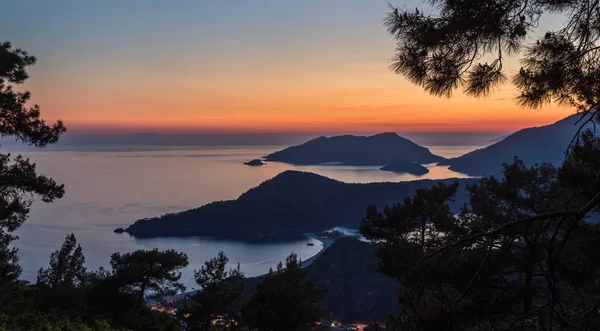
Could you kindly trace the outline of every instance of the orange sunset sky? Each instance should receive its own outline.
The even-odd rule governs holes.
[[[507,132],[530,126],[547,124],[571,114],[571,110],[553,106],[534,111],[520,108],[513,102],[517,92],[508,84],[488,99],[476,100],[457,93],[451,100],[430,96],[387,68],[395,45],[381,24],[389,1],[370,0],[244,1],[203,0],[199,1],[86,1],[68,0],[46,1],[20,0],[5,4],[0,14],[0,29],[5,39],[35,55],[39,62],[30,71],[31,77],[25,87],[33,92],[33,101],[40,104],[47,120],[63,119],[71,131],[122,132],[148,131],[171,132],[233,132],[237,131],[352,132],[478,131]],[[542,21],[540,32],[560,26],[562,19],[555,17]],[[391,4],[430,8],[419,1],[394,0]],[[510,59],[506,65],[509,75],[518,69],[517,59]]]

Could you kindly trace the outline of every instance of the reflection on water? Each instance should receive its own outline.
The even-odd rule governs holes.
[[[300,167],[274,162],[261,167],[247,167],[243,162],[271,153],[279,148],[260,148],[254,147],[222,148],[177,148],[165,150],[119,151],[53,151],[41,150],[22,152],[36,163],[40,172],[66,185],[65,197],[51,204],[34,203],[30,218],[18,232],[20,253],[25,279],[34,280],[38,268],[47,265],[50,253],[60,247],[66,235],[73,232],[82,245],[90,268],[107,265],[111,253],[131,251],[137,249],[170,248],[185,252],[190,258],[190,266],[184,272],[184,280],[188,286],[192,285],[193,270],[222,250],[229,256],[232,263],[240,262],[244,271],[250,276],[262,274],[294,251],[304,260],[317,253],[321,245],[307,246],[308,241],[271,245],[255,245],[191,238],[136,240],[127,235],[112,233],[116,227],[125,227],[138,219],[194,208],[216,200],[234,199],[242,193],[283,171],[291,169],[313,172],[342,181],[357,183],[388,181],[404,181],[423,178],[436,179],[464,176],[439,166],[427,165],[431,172],[423,177],[380,171],[375,167],[356,167],[337,165],[305,166]],[[475,148],[465,147],[464,152]]]
[[[436,155],[442,156],[446,158],[455,158],[475,150],[486,147],[487,146],[428,146],[429,151]]]
[[[287,255],[292,252],[296,253],[304,260],[316,254],[322,246],[318,240],[312,239],[289,243],[253,245],[235,242],[220,241],[198,238],[179,238],[135,239],[126,234],[117,235],[112,232],[112,227],[106,227],[92,225],[88,228],[75,227],[71,228],[53,229],[38,224],[26,223],[19,231],[19,240],[17,245],[20,249],[21,264],[24,270],[22,278],[35,282],[37,269],[48,264],[49,255],[61,245],[67,233],[73,232],[82,246],[86,259],[88,268],[95,269],[101,266],[108,267],[110,255],[115,252],[128,252],[138,249],[152,249],[158,247],[162,249],[172,249],[184,252],[188,255],[190,264],[182,273],[182,280],[188,289],[196,287],[193,278],[193,271],[199,269],[204,262],[223,250],[229,258],[231,268],[239,261],[246,276],[254,276],[266,273],[270,267],[274,267],[280,261],[284,261]],[[310,241],[315,246],[307,246]]]
[[[278,170],[277,173],[287,170],[294,170],[311,172],[348,183],[394,182],[405,181],[409,181],[423,179],[433,179],[431,180],[450,178],[468,178],[468,175],[453,171],[448,169],[448,166],[439,166],[436,164],[430,164],[424,165],[430,172],[421,176],[404,173],[397,173],[386,171],[380,171],[381,166],[368,166],[326,165],[294,166],[282,163],[274,162],[268,164],[272,168]]]

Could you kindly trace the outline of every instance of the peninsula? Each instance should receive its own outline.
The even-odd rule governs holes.
[[[369,204],[376,204],[382,209],[384,205],[401,202],[403,198],[414,194],[416,189],[430,187],[439,181],[427,180],[393,183],[348,184],[308,172],[286,171],[244,193],[235,200],[213,202],[198,208],[153,218],[138,220],[124,231],[136,237],[180,237],[193,236],[249,242],[272,241],[285,241],[303,238],[306,233],[320,232],[338,226],[358,228]],[[457,212],[464,201],[464,184],[452,206]],[[471,179],[449,179],[443,181],[448,183],[458,181],[465,184],[471,183]]]

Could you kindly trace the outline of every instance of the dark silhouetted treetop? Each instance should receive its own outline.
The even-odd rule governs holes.
[[[63,196],[64,192],[64,186],[45,176],[37,174],[35,164],[22,157],[18,156],[11,160],[10,154],[0,154],[0,312],[13,305],[7,303],[16,302],[14,289],[19,287],[15,280],[20,276],[21,269],[18,265],[17,248],[11,247],[11,243],[15,238],[14,233],[27,218],[31,204],[35,195],[40,196],[44,202],[48,203]],[[13,49],[10,43],[4,41],[0,46],[0,138],[12,137],[26,144],[41,147],[57,142],[61,134],[65,132],[65,128],[61,121],[48,125],[40,116],[40,108],[36,105],[28,108],[27,103],[31,97],[30,92],[14,92],[12,84],[22,84],[28,77],[27,68],[35,63],[35,58],[20,49]]]
[[[112,271],[101,270],[86,272],[84,255],[73,234],[67,237],[62,247],[51,255],[49,268],[39,270],[37,285],[18,280],[21,270],[18,261],[18,252],[12,242],[17,238],[14,234],[27,218],[31,204],[35,196],[48,203],[63,196],[65,188],[46,176],[36,174],[35,164],[20,156],[11,159],[10,155],[0,153],[0,331],[34,330],[111,331],[121,330],[142,331],[181,331],[178,321],[163,313],[153,311],[142,302],[144,294],[164,294],[183,288],[177,281],[181,275],[176,271],[187,265],[187,256],[176,252],[141,251],[124,254],[114,254],[111,263]],[[40,108],[36,105],[28,106],[31,95],[28,91],[16,92],[12,85],[22,84],[28,77],[26,69],[35,63],[35,58],[5,42],[0,44],[0,138],[12,137],[24,144],[41,147],[57,142],[65,128],[61,121],[48,125],[40,116]]]
[[[290,254],[286,260],[285,267],[280,261],[276,272],[270,272],[261,283],[257,285],[256,291],[243,309],[243,317],[249,327],[260,330],[283,331],[307,331],[313,328],[315,324],[324,315],[324,309],[317,304],[323,296],[323,288],[319,285],[308,279],[306,270],[301,268],[299,260],[295,254]]]
[[[289,147],[266,156],[266,161],[275,161],[301,165],[329,163],[341,163],[349,165],[366,166],[384,165],[397,158],[401,157],[407,161],[422,164],[440,162],[443,158],[433,154],[426,148],[415,143],[394,133],[389,132],[368,136],[357,136],[349,135],[317,138],[296,146]]]
[[[524,106],[538,107],[553,101],[575,107],[579,112],[597,108],[600,96],[600,17],[597,0],[428,0],[435,7],[434,14],[427,14],[428,10],[405,10],[393,6],[384,23],[397,42],[397,49],[391,67],[396,73],[404,75],[409,81],[420,86],[433,95],[451,97],[453,90],[463,88],[465,93],[477,97],[488,96],[493,88],[506,80],[503,65],[506,56],[522,55],[522,67],[513,80],[520,92],[519,103]],[[559,15],[567,19],[564,27],[544,34],[532,44],[527,45],[528,38],[535,38],[539,21],[545,15]]]
[[[66,237],[65,241],[60,249],[52,253],[50,257],[50,266],[46,269],[41,268],[38,272],[37,281],[38,285],[48,286],[52,288],[77,287],[83,284],[87,275],[87,271],[85,265],[85,259],[81,247],[78,243],[73,233]]]
[[[376,271],[379,261],[376,254],[380,245],[349,237],[344,237],[337,240],[311,263],[304,268],[308,273],[308,278],[324,287],[324,296],[319,302],[319,306],[328,307],[323,319],[359,322],[367,323],[375,319],[386,322],[390,315],[397,312],[399,308],[395,289],[399,286],[396,281],[381,274]],[[250,297],[256,289],[256,285],[263,281],[266,275],[256,277],[246,278],[244,289],[246,297]],[[270,270],[271,275],[276,271]]]
[[[588,221],[597,221],[600,203],[599,140],[591,131],[584,130],[587,124],[600,118],[600,1],[594,0],[429,0],[438,10],[433,14],[424,14],[421,10],[407,11],[393,7],[384,22],[397,42],[397,51],[391,68],[434,95],[450,97],[455,89],[463,88],[467,94],[477,97],[490,95],[492,89],[504,80],[503,56],[521,54],[522,67],[512,80],[519,91],[518,102],[524,107],[540,107],[552,102],[571,107],[582,113],[574,138],[559,143],[569,144],[564,164],[558,171],[549,163],[529,168],[519,160],[505,167],[503,179],[485,178],[469,188],[470,203],[456,220],[458,226],[439,228],[432,222],[436,235],[425,253],[406,238],[409,233],[403,226],[405,219],[402,215],[370,213],[366,224],[367,234],[374,233],[374,238],[385,243],[379,255],[388,267],[384,272],[398,278],[406,288],[400,295],[404,309],[399,320],[402,330],[428,330],[443,329],[466,330],[591,330],[600,328],[598,277],[598,256],[591,251],[598,250],[598,226]],[[544,15],[556,15],[566,19],[563,27],[536,37],[538,23]],[[477,164],[477,157],[486,153],[485,149],[468,154],[455,165]],[[374,232],[380,218],[389,224]],[[528,37],[538,38],[526,46]]]
[[[401,307],[397,330],[594,330],[600,326],[600,288],[597,283],[600,260],[595,252],[600,248],[597,224],[592,223],[599,206],[598,171],[599,139],[588,133],[583,134],[583,140],[572,151],[560,170],[549,164],[529,167],[517,159],[504,167],[503,178],[485,177],[468,188],[469,204],[455,217],[446,202],[453,198],[452,188],[442,185],[418,192],[400,204],[385,208],[383,213],[370,209],[360,230],[365,236],[381,244],[378,255],[381,261],[379,271],[399,281],[399,296]]]
[[[344,237],[338,240],[322,253],[306,268],[309,278],[324,287],[325,291],[324,295],[320,302],[321,306],[328,307],[326,317],[336,320],[366,322],[375,318],[386,321],[390,314],[395,313],[399,308],[394,290],[399,285],[394,281],[377,272],[378,260],[376,256],[378,245],[353,238]]]
[[[172,250],[159,251],[158,249],[151,250],[139,250],[129,253],[115,253],[111,255],[110,264],[117,283],[123,291],[130,293],[135,294],[141,303],[146,296],[158,298],[174,294],[185,291],[185,286],[179,282],[181,275],[180,270],[188,265],[188,258],[186,254]]]
[[[243,277],[241,270],[238,262],[237,268],[233,268],[229,270],[226,270],[226,266],[230,259],[225,255],[223,251],[220,251],[217,256],[205,262],[202,267],[194,272],[194,277],[197,284],[203,289],[218,285],[227,279],[233,277]]]
[[[9,312],[15,309],[15,305],[18,301],[20,286],[17,281],[22,271],[22,269],[18,263],[18,249],[9,245],[13,239],[12,236],[0,233],[0,314]]]
[[[51,314],[46,314],[38,312],[27,312],[14,316],[9,316],[5,319],[0,317],[0,331],[130,331],[130,329],[112,327],[110,324],[103,320],[95,320],[88,324],[72,321],[64,317]]]
[[[27,144],[42,147],[48,144],[56,143],[61,134],[65,132],[66,128],[60,120],[49,126],[40,116],[40,109],[38,105],[31,107],[27,107],[27,103],[31,97],[30,91],[20,92],[15,92],[10,84],[22,84],[28,77],[26,68],[36,63],[36,59],[21,49],[13,49],[9,42],[0,43],[0,136],[4,137],[11,136]]]
[[[239,312],[240,299],[243,293],[244,287],[244,276],[238,263],[237,267],[226,271],[226,266],[229,260],[221,250],[217,256],[205,262],[203,266],[194,273],[196,283],[200,286],[200,290],[192,296],[192,302],[191,307],[183,310],[183,314],[191,314],[186,320],[187,325],[193,330],[200,329],[208,331],[212,325],[213,319],[218,315],[224,316],[227,319],[231,319],[235,320]]]

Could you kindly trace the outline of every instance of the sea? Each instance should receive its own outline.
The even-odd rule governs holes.
[[[408,181],[418,179],[436,179],[466,177],[443,166],[427,165],[431,172],[423,176],[417,176],[380,171],[375,167],[359,167],[338,165],[296,166],[271,161],[261,167],[245,166],[243,162],[269,154],[287,146],[208,146],[180,147],[176,146],[144,147],[129,146],[117,148],[95,149],[28,149],[10,148],[7,152],[24,155],[37,164],[38,172],[46,175],[65,185],[66,193],[64,197],[50,204],[36,201],[32,205],[30,217],[17,232],[19,238],[14,244],[18,246],[23,279],[34,282],[39,268],[47,267],[50,254],[59,248],[68,234],[74,233],[84,252],[88,269],[108,267],[111,254],[128,252],[140,249],[172,249],[186,253],[191,264],[182,271],[182,281],[190,291],[197,288],[193,279],[194,272],[206,261],[222,250],[229,258],[231,268],[238,263],[247,277],[262,275],[293,252],[305,260],[321,251],[323,243],[311,238],[295,242],[271,244],[253,244],[197,238],[175,238],[137,239],[126,234],[117,234],[112,231],[119,227],[126,227],[141,218],[153,217],[198,207],[213,201],[234,199],[247,190],[287,170],[307,171],[349,183],[388,182]],[[446,157],[458,156],[483,146],[428,146],[433,153]]]

